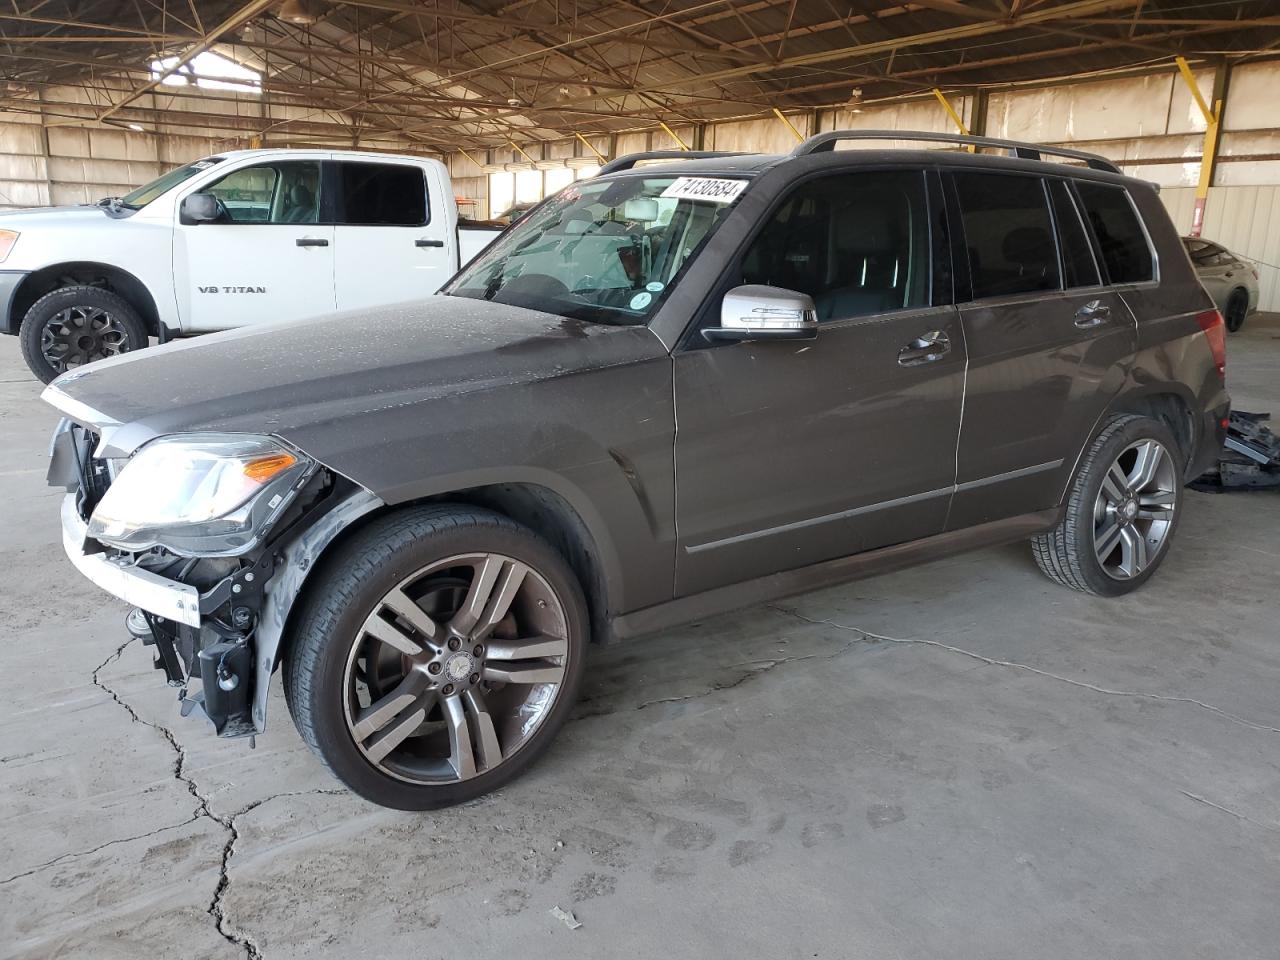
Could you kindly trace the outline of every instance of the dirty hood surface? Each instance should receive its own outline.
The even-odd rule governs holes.
[[[624,363],[662,353],[660,340],[645,328],[603,326],[498,303],[440,295],[398,306],[331,315],[310,320],[262,325],[178,342],[102,361],[58,378],[45,397],[74,418],[105,429],[111,457],[125,455],[156,435],[192,432],[247,432],[279,435],[323,460],[328,432],[342,431],[344,421],[369,422],[371,413],[397,411],[438,400]]]

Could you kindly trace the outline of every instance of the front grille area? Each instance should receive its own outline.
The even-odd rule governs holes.
[[[93,453],[99,443],[99,436],[95,433],[77,425],[72,427],[73,438],[79,475],[79,490],[77,498],[77,506],[80,517],[87,522],[94,509],[110,485],[111,479],[107,460],[93,458]]]

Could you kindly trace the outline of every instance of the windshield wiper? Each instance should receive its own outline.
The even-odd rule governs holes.
[[[93,205],[105,208],[114,213],[118,213],[126,209],[137,209],[131,205],[125,203],[121,197],[106,197],[101,199]]]

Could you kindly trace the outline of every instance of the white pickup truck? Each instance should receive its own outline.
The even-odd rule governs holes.
[[[44,381],[90,361],[146,346],[150,336],[167,339],[256,323],[408,301],[430,295],[498,235],[495,227],[460,222],[447,170],[439,161],[416,157],[329,151],[265,149],[227,152],[180,167],[126,195],[86,206],[0,212],[0,331],[20,336],[27,365]]]

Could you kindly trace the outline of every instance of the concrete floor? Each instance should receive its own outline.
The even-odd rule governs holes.
[[[342,792],[298,740],[277,690],[259,748],[213,739],[197,721],[183,721],[143,648],[123,643],[122,607],[76,575],[58,546],[57,493],[44,488],[45,443],[54,421],[8,338],[0,338],[0,563],[0,616],[7,624],[0,667],[0,954],[9,957],[486,957],[1049,958],[1275,958],[1280,940],[1280,587],[1280,494],[1188,495],[1178,542],[1156,579],[1124,601],[1095,600],[1054,586],[1037,572],[1025,546],[995,549],[698,624],[649,642],[596,651],[579,713],[536,769],[498,795],[452,810],[419,816],[377,809]],[[1240,408],[1280,410],[1280,323],[1253,322],[1231,341],[1230,380]],[[557,905],[576,914],[583,927],[573,931],[548,911]]]

